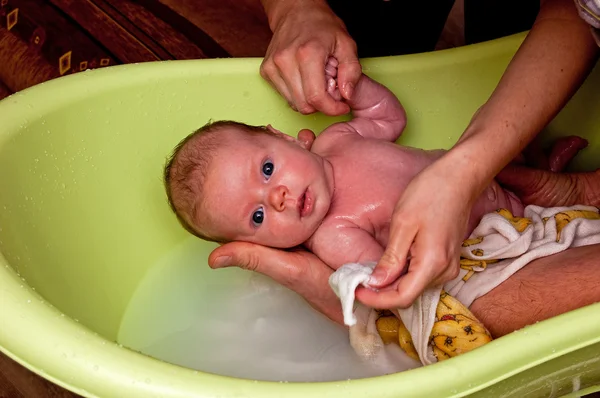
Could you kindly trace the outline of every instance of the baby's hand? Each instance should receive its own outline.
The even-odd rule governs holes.
[[[327,91],[333,99],[337,101],[341,101],[342,97],[337,84],[337,79],[338,63],[337,59],[333,57],[329,57],[328,61],[325,67],[325,75],[326,81]]]

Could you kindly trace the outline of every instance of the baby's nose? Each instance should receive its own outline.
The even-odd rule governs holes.
[[[269,201],[276,211],[283,211],[286,206],[286,201],[289,196],[289,190],[284,185],[280,185],[271,190],[269,197]]]

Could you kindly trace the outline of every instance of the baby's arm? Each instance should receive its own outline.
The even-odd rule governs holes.
[[[406,114],[399,100],[390,90],[363,74],[358,81],[351,97],[347,102],[352,111],[353,118],[348,124],[359,134],[363,137],[394,141],[400,136],[406,124]],[[326,75],[328,79],[328,92],[335,98],[341,98],[336,87],[337,65],[335,58],[330,58],[326,68]]]
[[[369,232],[355,226],[349,227],[331,226],[331,227],[323,225],[315,234],[311,239],[311,244],[307,247],[324,262],[333,269],[336,270],[346,263],[355,263],[378,262],[384,251],[383,247],[379,244]]]

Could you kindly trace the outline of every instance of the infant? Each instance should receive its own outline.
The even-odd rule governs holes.
[[[165,185],[170,204],[181,223],[188,231],[204,239],[218,242],[245,241],[278,248],[289,248],[302,245],[335,270],[347,262],[378,262],[388,243],[391,217],[395,206],[408,184],[418,173],[444,154],[444,150],[423,150],[395,144],[407,123],[404,109],[393,92],[363,74],[355,87],[353,98],[347,101],[352,110],[352,120],[330,125],[313,140],[312,132],[301,130],[296,139],[269,126],[257,127],[230,121],[220,121],[207,124],[183,140],[175,149],[165,168]],[[516,196],[492,182],[474,204],[470,217],[467,236],[459,237],[458,241],[466,238],[485,214],[500,208],[508,209],[516,216],[522,216],[523,206]],[[339,96],[335,88],[336,61],[330,61],[327,66],[330,95]]]

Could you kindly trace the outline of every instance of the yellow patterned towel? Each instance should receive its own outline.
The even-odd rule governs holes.
[[[374,265],[347,264],[336,271],[330,279],[330,284],[342,301],[345,321],[350,327],[350,341],[356,352],[362,357],[371,361],[381,361],[384,355],[390,373],[394,370],[393,361],[385,351],[386,344],[397,343],[411,358],[425,365],[456,356],[481,346],[492,340],[490,334],[468,309],[474,300],[486,294],[533,260],[560,252],[568,248],[600,243],[600,215],[597,208],[588,206],[546,208],[530,205],[525,208],[523,217],[514,217],[508,210],[502,209],[484,216],[478,226],[463,244],[461,250],[461,271],[458,277],[439,288],[428,288],[409,308],[386,311],[377,311],[358,304],[353,313],[354,291],[359,284],[365,284]]]

